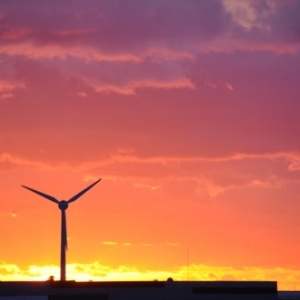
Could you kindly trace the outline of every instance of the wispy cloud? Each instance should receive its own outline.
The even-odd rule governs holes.
[[[164,243],[160,245],[163,246],[167,246],[176,247],[180,245],[179,243],[175,243],[167,242],[169,243]]]
[[[4,99],[11,98],[15,95],[13,94],[14,90],[21,89],[25,88],[27,86],[23,83],[14,81],[1,80],[0,78],[0,98]]]
[[[169,81],[164,81],[166,82],[161,81],[149,80],[130,82],[125,86],[120,86],[109,84],[111,85],[95,85],[91,84],[90,86],[94,88],[94,90],[98,93],[108,93],[113,92],[126,95],[132,95],[136,94],[136,90],[140,89],[141,88],[146,88],[169,89],[173,89],[173,88],[177,89],[182,88],[195,89],[195,85],[189,80],[186,78],[182,78],[180,79],[176,79]]]
[[[103,245],[110,246],[114,246],[118,244],[117,242],[109,241],[105,241],[104,240]]]
[[[85,180],[96,180],[99,176],[93,175],[93,172],[99,173],[107,181],[130,181],[130,185],[155,191],[161,190],[164,183],[170,180],[191,180],[197,182],[197,186],[196,190],[199,195],[206,191],[213,197],[226,190],[244,186],[245,187],[257,186],[263,187],[278,188],[287,180],[292,180],[287,173],[295,173],[294,178],[295,181],[300,180],[298,173],[300,161],[300,154],[295,152],[280,152],[276,153],[256,154],[239,153],[230,156],[218,157],[160,157],[142,158],[137,156],[124,154],[116,154],[105,160],[80,163],[76,166],[64,163],[54,165],[51,163],[47,164],[42,161],[35,161],[15,156],[8,153],[2,153],[0,156],[0,165],[10,163],[12,168],[29,167],[41,170],[56,171],[66,170],[82,173]],[[281,167],[271,172],[266,167],[253,169],[253,163],[264,162],[262,166],[267,165],[277,165]],[[236,175],[240,173],[239,177],[219,174],[220,170],[225,170],[229,167],[235,170]],[[120,176],[117,170],[128,164],[132,165],[131,172]],[[182,173],[181,175],[174,171],[174,165],[178,169],[179,165]],[[135,176],[132,172],[133,167],[140,170]],[[197,165],[201,170],[201,174],[193,166]],[[159,172],[153,173],[153,165]]]

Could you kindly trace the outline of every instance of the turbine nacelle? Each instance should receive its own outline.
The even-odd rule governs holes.
[[[62,210],[66,210],[68,207],[68,202],[64,200],[63,200],[59,202],[58,205],[59,209]]]

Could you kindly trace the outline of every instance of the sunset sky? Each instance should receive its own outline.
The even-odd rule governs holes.
[[[60,211],[55,204],[21,187],[26,185],[65,201],[98,179],[103,179],[77,201],[72,203],[67,211],[68,246],[67,259],[67,278],[79,280],[165,280],[169,277],[179,280],[276,280],[280,289],[300,289],[300,1],[296,0],[159,0],[19,1],[1,0],[0,6],[0,280],[45,280],[52,274],[59,280],[60,230]]]

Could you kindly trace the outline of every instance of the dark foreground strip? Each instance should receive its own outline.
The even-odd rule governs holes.
[[[277,290],[273,288],[269,287],[194,287],[191,291],[195,294],[277,294]]]

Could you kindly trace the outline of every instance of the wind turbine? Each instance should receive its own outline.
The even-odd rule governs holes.
[[[69,203],[73,202],[75,201],[95,185],[102,179],[100,179],[95,182],[77,194],[72,197],[68,200],[62,200],[60,201],[55,198],[54,197],[36,190],[26,186],[22,185],[22,187],[27,189],[55,203],[56,203],[61,211],[61,247],[60,268],[60,281],[65,281],[66,279],[66,259],[67,241],[67,237],[66,216],[66,212],[65,212],[68,207]]]

